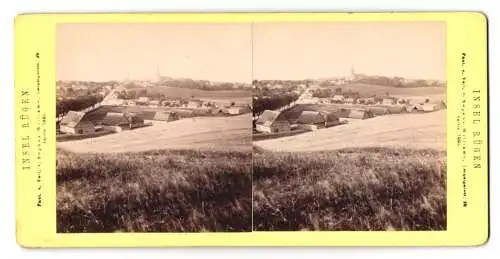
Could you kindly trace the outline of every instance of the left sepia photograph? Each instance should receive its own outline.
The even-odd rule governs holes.
[[[61,24],[57,25],[56,54],[57,102],[56,106],[57,150],[57,233],[162,232],[244,232],[252,230],[252,46],[251,24],[178,24]]]

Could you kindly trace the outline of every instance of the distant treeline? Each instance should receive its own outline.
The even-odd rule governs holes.
[[[123,91],[118,93],[117,96],[119,99],[128,100],[133,100],[137,99],[141,97],[147,97],[152,100],[165,101],[169,100],[165,94],[159,92],[151,91],[147,91],[149,90],[142,88],[144,89],[136,90],[131,90]],[[185,97],[185,98],[180,97],[175,99],[180,100],[180,104],[187,104],[188,100],[192,99],[196,99],[194,95],[189,97]]]
[[[348,91],[344,91],[339,87],[334,89],[330,88],[323,88],[315,89],[312,93],[312,97],[321,98],[327,98],[332,97],[336,95],[341,95],[345,97],[352,98],[360,98],[361,94],[358,92],[353,91],[349,90]]]
[[[213,91],[232,90],[236,89],[241,90],[250,90],[250,87],[242,83],[228,83],[230,82],[212,83],[207,80],[180,79],[165,79],[160,82],[155,83],[152,85],[160,86],[164,86],[181,88],[194,89],[209,91]],[[143,86],[139,83],[134,82],[130,82],[124,85],[127,88],[136,88]]]
[[[101,82],[91,81],[70,81],[58,80],[56,83],[56,85],[64,87],[70,87],[73,85],[84,85],[90,88],[99,87],[103,87],[107,85],[114,86],[114,85],[118,85],[120,83],[117,81],[105,81]]]
[[[435,80],[424,80],[424,79],[408,81],[401,77],[396,77],[374,76],[364,76],[353,80],[357,83],[371,84],[378,85],[409,88],[422,87],[445,87],[445,83]]]
[[[410,88],[419,87],[445,87],[447,83],[437,80],[427,80],[423,79],[419,80],[407,80],[402,77],[373,76],[359,74],[355,79],[350,82],[355,83],[360,83],[378,85],[388,86],[395,87],[406,87]],[[280,85],[286,88],[294,87],[299,85],[303,85],[307,86],[315,84],[325,87],[335,85],[335,78],[329,79],[315,79],[293,80],[254,80],[252,84],[258,88],[264,88],[269,85],[271,86],[276,85]]]
[[[92,95],[90,96],[84,96],[76,98],[70,98],[59,100],[56,103],[56,115],[57,117],[61,116],[65,114],[69,111],[77,111],[85,109],[94,105],[102,101],[103,97],[100,95]]]
[[[117,96],[120,99],[128,100],[132,100],[136,99],[140,97],[148,97],[152,99],[158,100],[165,99],[165,95],[161,93],[148,93],[147,89],[142,89],[138,90],[131,90],[123,91],[118,93]]]
[[[253,80],[252,84],[257,87],[263,87],[269,85],[277,85],[277,84],[285,86],[301,85],[301,84],[305,85],[309,85],[314,83],[316,81],[312,79],[305,79],[303,80]]]
[[[258,96],[254,97],[253,102],[253,114],[254,116],[262,114],[266,110],[274,110],[287,105],[297,100],[299,95],[295,93],[287,93],[285,94],[269,96]]]

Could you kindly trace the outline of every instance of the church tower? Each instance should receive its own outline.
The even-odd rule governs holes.
[[[159,64],[157,64],[156,79],[159,83],[160,82],[162,81],[162,76],[160,70]]]
[[[350,79],[353,80],[356,78],[356,74],[354,66],[352,64],[351,68]]]

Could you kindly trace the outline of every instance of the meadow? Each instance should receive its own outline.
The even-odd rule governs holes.
[[[58,149],[57,154],[57,232],[87,233],[108,232],[230,232],[251,230],[251,166],[252,152],[203,151],[177,150],[113,154],[94,153],[78,154]]]
[[[446,110],[435,111],[435,112],[411,114],[396,114],[381,116],[363,120],[349,119],[347,124],[305,133],[298,135],[258,141],[254,141],[253,144],[268,151],[279,151],[294,152],[334,150],[352,147],[379,147],[425,149],[429,148],[439,150],[446,150]]]
[[[96,138],[90,138],[79,140],[57,143],[58,147],[74,152],[81,153],[93,152],[98,151],[104,153],[127,152],[139,152],[151,150],[164,149],[227,150],[233,150],[245,152],[251,152],[252,136],[251,114],[245,114],[243,115],[228,117],[200,117],[186,118],[171,122],[153,121],[152,126],[125,131]]]
[[[190,98],[193,96],[196,98],[213,98],[217,99],[240,98],[251,98],[252,94],[250,90],[237,90],[239,89],[232,90],[225,90],[211,91],[178,87],[160,86],[155,86],[146,88],[149,94],[163,94],[170,98]],[[132,88],[128,90],[140,90],[145,88]]]
[[[429,149],[363,148],[350,148],[333,151],[305,152],[268,152],[256,146],[253,157],[253,216],[254,230],[263,231],[296,231],[301,230],[318,231],[370,231],[401,230],[415,231],[422,230],[446,230],[446,152]]]

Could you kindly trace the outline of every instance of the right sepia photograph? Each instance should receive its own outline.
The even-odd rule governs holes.
[[[446,23],[437,21],[423,22],[344,22],[254,23],[252,28],[253,130],[253,231],[441,231],[447,229],[446,179]]]

